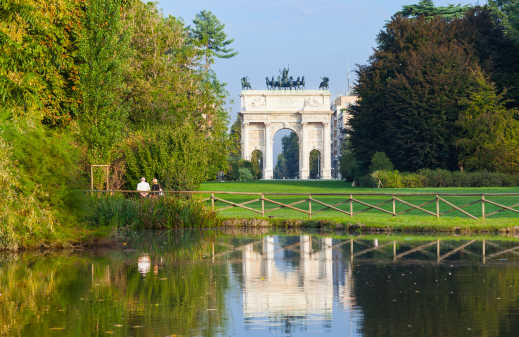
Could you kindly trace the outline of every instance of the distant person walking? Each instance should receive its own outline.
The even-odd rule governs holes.
[[[150,187],[149,183],[147,183],[145,178],[143,176],[140,181],[137,185],[137,191],[141,192],[138,194],[145,199],[148,195],[148,192],[150,192]]]
[[[158,182],[157,178],[154,178],[152,181],[152,185],[151,189],[152,193],[152,197],[162,196],[163,195],[161,186],[160,185]]]

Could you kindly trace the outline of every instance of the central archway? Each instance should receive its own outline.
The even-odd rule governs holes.
[[[275,132],[273,139],[273,160],[274,166],[273,179],[295,179],[299,178],[299,159],[300,155],[299,146],[299,138],[296,132],[287,128],[283,128]]]

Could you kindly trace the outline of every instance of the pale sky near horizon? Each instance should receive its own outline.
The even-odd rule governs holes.
[[[356,69],[356,64],[366,64],[376,44],[376,36],[390,17],[405,5],[419,2],[419,0],[282,0],[245,1],[241,0],[159,0],[158,5],[165,15],[172,15],[182,18],[186,24],[191,24],[193,17],[203,9],[211,10],[225,26],[226,35],[235,40],[232,46],[240,53],[235,58],[218,60],[214,68],[220,80],[226,82],[229,95],[230,122],[234,121],[240,108],[239,99],[241,87],[240,78],[248,75],[253,89],[265,89],[265,76],[276,76],[282,67],[289,66],[291,75],[295,77],[305,75],[307,89],[317,89],[322,76],[330,77],[330,89],[333,98],[346,92],[348,73]],[[448,0],[434,0],[435,5],[484,3],[486,1]],[[353,79],[353,73],[348,76]]]

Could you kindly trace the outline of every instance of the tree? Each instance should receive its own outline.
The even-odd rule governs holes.
[[[41,121],[46,125],[53,127],[67,127],[74,118],[73,112],[79,103],[78,90],[78,63],[77,56],[82,14],[80,0],[53,0],[51,16],[48,2],[34,0],[21,0],[19,1],[2,1],[0,8],[0,121],[15,118],[31,118],[37,123]]]
[[[386,170],[390,171],[394,169],[394,167],[392,163],[385,153],[383,152],[376,152],[373,156],[371,160],[371,163],[369,169],[370,172],[373,172],[381,170]]]
[[[519,110],[506,108],[503,94],[497,94],[494,85],[486,80],[482,75],[478,80],[479,87],[473,90],[468,99],[463,100],[465,107],[459,117],[458,124],[461,129],[461,134],[456,143],[460,150],[459,158],[461,166],[469,170],[485,170],[519,174],[519,121],[515,119]]]
[[[83,32],[80,41],[79,54],[82,62],[80,70],[80,84],[82,104],[77,108],[80,121],[81,138],[88,148],[88,160],[89,164],[111,163],[111,152],[115,144],[119,144],[123,136],[127,121],[127,113],[126,105],[122,104],[123,76],[124,68],[129,56],[128,35],[123,32],[121,21],[121,10],[122,2],[118,0],[88,0],[86,4],[85,14],[82,21]]]
[[[280,162],[279,157],[276,167],[280,165],[284,166],[277,171],[282,175],[276,177],[281,178],[296,178],[299,173],[299,140],[297,135],[295,132],[291,132],[290,135],[284,136],[282,139],[282,153],[278,156],[281,156],[284,160]]]
[[[489,0],[488,5],[495,11],[499,17],[503,25],[508,36],[512,39],[517,43],[519,43],[519,0]]]
[[[183,155],[186,161],[197,162],[202,152],[207,159],[203,167],[199,168],[204,172],[194,171],[193,181],[200,181],[196,176],[206,179],[215,178],[219,172],[227,169],[229,137],[227,130],[227,112],[224,107],[226,92],[223,84],[218,81],[213,72],[201,70],[200,58],[204,55],[200,49],[189,36],[188,30],[180,20],[171,16],[163,17],[154,3],[135,2],[123,12],[123,18],[125,26],[131,35],[132,54],[125,76],[126,89],[123,103],[129,107],[128,126],[131,131],[127,137],[126,143],[136,143],[144,132],[151,133],[158,129],[167,128],[174,132],[182,133],[184,129],[194,131],[193,137],[198,137],[203,150],[191,152],[179,147],[175,155]],[[169,141],[167,137],[156,141]],[[173,181],[177,179],[171,171]],[[152,144],[142,143],[148,147]],[[169,147],[168,143],[161,146]]]
[[[230,154],[231,160],[238,160],[241,156],[241,120],[238,116],[233,124],[232,124],[230,132]]]
[[[205,61],[205,66],[207,70],[210,64],[214,62],[214,57],[227,59],[236,56],[238,53],[229,47],[233,42],[233,39],[228,39],[224,31],[225,25],[221,23],[213,13],[207,10],[203,10],[197,14],[193,20],[194,27],[190,27],[190,34],[192,38],[199,47],[202,48]]]
[[[469,11],[463,19],[455,22],[458,38],[473,49],[478,62],[482,69],[496,85],[497,90],[504,92],[508,107],[519,107],[519,62],[517,62],[519,55],[518,41],[513,39],[503,26],[503,21],[500,17],[493,9],[486,7],[476,7]]]
[[[464,5],[466,6],[456,5],[449,5],[446,7],[439,6],[435,7],[432,0],[421,0],[418,4],[410,5],[405,5],[401,11],[396,13],[405,17],[418,17],[422,16],[428,18],[436,17],[440,17],[448,19],[457,19],[462,18],[467,11],[472,6]]]
[[[282,153],[278,155],[276,167],[275,168],[273,174],[275,179],[282,179],[289,178],[289,172],[288,167],[287,160],[283,154]]]
[[[468,97],[470,89],[474,86],[475,76],[480,70],[471,48],[457,37],[459,30],[455,21],[447,21],[437,17],[427,20],[423,17],[408,19],[396,16],[378,36],[378,46],[368,65],[358,68],[358,83],[354,91],[359,98],[357,105],[352,106],[352,118],[350,122],[353,129],[351,138],[354,154],[363,170],[367,170],[374,152],[384,151],[399,171],[413,171],[423,168],[435,168],[456,169],[458,164],[457,151],[455,143],[457,132],[456,122],[461,109],[459,101],[461,97]]]
[[[350,142],[343,142],[341,146],[340,168],[339,168],[342,179],[348,181],[352,181],[360,176],[360,171],[357,162],[356,158],[351,150],[351,146]]]

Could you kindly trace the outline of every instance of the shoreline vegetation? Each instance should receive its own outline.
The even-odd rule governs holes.
[[[109,243],[127,230],[224,227],[226,223],[249,223],[251,216],[231,207],[254,203],[256,213],[260,204],[237,194],[224,201],[194,195],[141,200],[111,192],[134,189],[141,178],[157,178],[164,191],[220,190],[268,193],[283,192],[318,193],[382,191],[364,188],[352,188],[350,183],[335,181],[306,182],[204,183],[219,176],[245,180],[261,177],[261,157],[257,152],[252,163],[241,159],[240,119],[228,131],[229,113],[225,107],[230,96],[225,83],[217,78],[213,68],[216,61],[235,57],[234,40],[226,35],[225,26],[211,11],[201,10],[190,25],[178,17],[163,14],[155,3],[138,0],[61,0],[53,3],[51,16],[46,1],[27,0],[7,2],[0,12],[0,250],[74,247]],[[341,174],[344,179],[356,179],[359,186],[383,185],[385,193],[449,191],[483,193],[518,192],[518,187],[476,188],[472,186],[517,186],[519,182],[519,85],[517,17],[509,2],[491,1],[484,6],[441,8],[426,0],[393,15],[378,36],[376,48],[367,65],[358,67],[353,94],[359,98],[351,108],[350,130],[341,152]],[[304,199],[294,215],[284,205],[298,201],[288,196],[271,196],[283,209],[270,214],[277,204],[270,201],[269,217],[253,221],[276,227],[345,228],[356,231],[373,230],[516,232],[516,220],[507,213],[517,210],[519,203],[504,196],[493,196],[487,210],[500,218],[483,221],[458,218],[433,219],[430,210],[424,216],[393,206],[392,213],[403,212],[402,218],[367,213],[343,218],[314,205],[317,216],[307,220]],[[287,170],[296,172],[297,155],[287,156]],[[88,188],[111,191],[107,196],[93,196],[83,190]],[[431,207],[430,200],[409,197],[409,203]],[[381,196],[359,197],[364,203],[381,204]],[[312,176],[319,177],[318,156],[312,156]],[[477,214],[477,200],[464,207],[472,214]],[[284,151],[296,143],[295,138],[283,144]],[[338,199],[331,196],[321,199],[335,205]],[[450,215],[446,201],[440,211]],[[225,212],[212,207],[215,200]],[[501,205],[506,205],[507,212],[499,212]],[[456,189],[443,186],[470,186]]]

